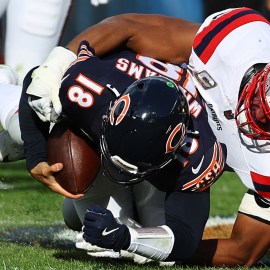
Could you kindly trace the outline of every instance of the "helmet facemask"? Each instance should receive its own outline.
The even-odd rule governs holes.
[[[236,109],[236,113],[235,117],[237,125],[240,131],[246,136],[252,139],[263,140],[270,140],[270,63],[264,67],[264,69],[255,75],[253,77],[245,86],[240,96],[238,104]],[[255,110],[259,110],[262,115],[265,123],[255,118]]]
[[[157,173],[175,158],[174,153],[180,146],[185,136],[189,118],[189,113],[187,101],[183,93],[175,83],[163,77],[157,76],[153,76],[134,82],[116,101],[108,113],[103,119],[103,129],[100,143],[102,155],[102,164],[105,176],[117,183],[127,185],[136,184]]]
[[[105,138],[103,135],[100,141],[101,151],[102,155],[101,156],[101,161],[104,175],[109,179],[114,182],[118,184],[127,185],[125,186],[136,184],[142,182],[144,179],[157,173],[165,166],[170,163],[172,159],[169,160],[157,167],[150,164],[144,167],[144,170],[138,168],[138,166],[129,163],[122,159],[118,156],[110,156],[109,152]]]

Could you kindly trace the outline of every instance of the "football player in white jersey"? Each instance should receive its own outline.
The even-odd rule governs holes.
[[[174,63],[189,62],[190,71],[198,88],[206,103],[209,117],[209,121],[215,134],[219,140],[228,146],[228,156],[227,163],[238,175],[249,191],[244,195],[232,233],[230,240],[219,239],[202,241],[201,247],[189,263],[200,263],[212,265],[225,265],[230,266],[243,265],[248,266],[256,264],[270,248],[270,210],[269,206],[270,194],[270,168],[267,163],[270,157],[269,148],[270,136],[269,79],[270,45],[270,29],[269,22],[256,11],[246,8],[238,8],[223,11],[209,16],[202,25],[174,18],[156,15],[126,14],[109,18],[83,32],[68,45],[69,49],[74,50],[82,39],[87,39],[100,55],[123,44],[137,52],[162,60],[166,60]],[[35,89],[39,88],[37,82]]]
[[[270,246],[270,228],[269,224],[270,218],[270,168],[267,161],[270,157],[270,141],[269,94],[269,69],[270,56],[269,52],[270,46],[270,29],[269,22],[256,11],[246,8],[236,8],[216,13],[208,17],[199,29],[194,41],[189,64],[195,83],[206,102],[209,118],[209,122],[215,134],[219,140],[228,146],[228,156],[227,163],[238,175],[242,181],[250,190],[245,194],[239,209],[239,214],[229,244],[219,241],[213,260],[213,264],[238,264],[251,265],[257,262]],[[224,259],[225,255],[231,259]]]

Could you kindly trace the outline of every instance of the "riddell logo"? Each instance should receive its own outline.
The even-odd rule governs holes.
[[[216,114],[213,108],[213,105],[211,104],[207,104],[207,106],[210,110],[211,111],[212,119],[217,125],[217,130],[222,130],[222,127]]]

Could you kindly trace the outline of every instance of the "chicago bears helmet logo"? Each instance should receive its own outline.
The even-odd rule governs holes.
[[[110,124],[113,125],[117,125],[122,121],[126,114],[129,108],[130,104],[130,97],[129,95],[125,95],[121,97],[120,97],[115,103],[111,110],[109,118],[110,120]],[[115,120],[114,114],[115,110],[121,103],[125,103],[124,104],[122,111],[117,117]]]
[[[182,131],[185,129],[185,125],[183,123],[179,123],[171,132],[166,143],[166,153],[174,152],[179,146],[182,142],[185,136],[185,132]],[[175,137],[180,131],[180,133],[181,135],[179,140],[178,141],[175,145],[172,145],[172,143]]]

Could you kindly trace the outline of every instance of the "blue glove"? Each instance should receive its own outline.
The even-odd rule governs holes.
[[[85,241],[90,243],[90,244],[98,246],[102,248],[111,249],[118,251],[123,250],[128,248],[130,244],[130,235],[127,225],[122,225],[116,222],[115,218],[109,210],[97,205],[96,205],[89,208],[86,212],[84,217],[83,228],[83,233],[84,231],[83,237]]]

